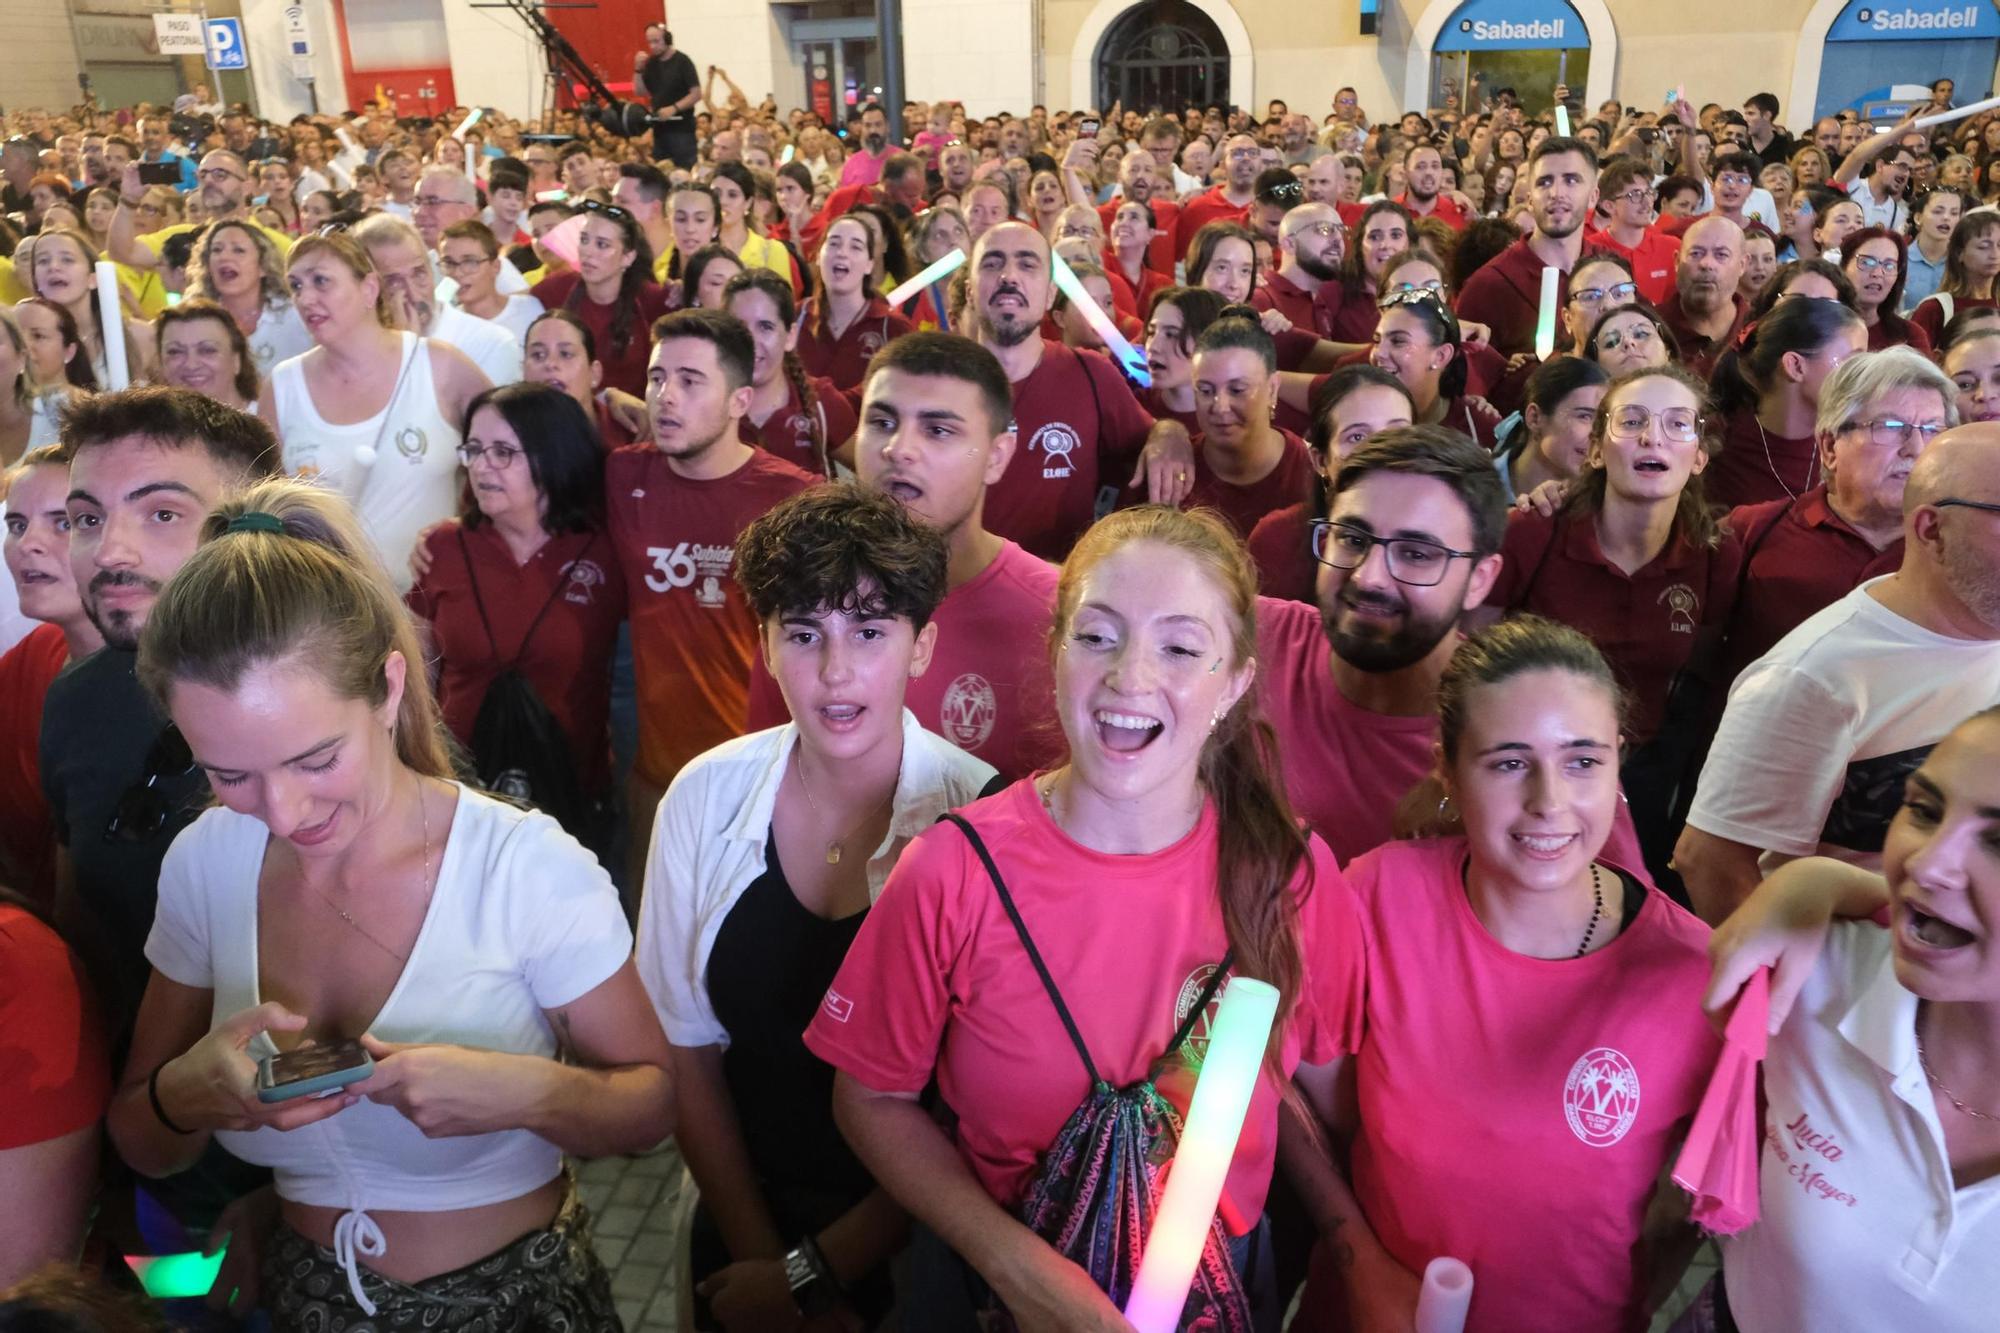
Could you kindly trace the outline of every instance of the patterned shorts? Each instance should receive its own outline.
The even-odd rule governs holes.
[[[278,1333],[389,1333],[396,1330],[423,1330],[427,1333],[622,1333],[607,1273],[592,1249],[589,1214],[572,1187],[551,1226],[526,1234],[495,1253],[456,1270],[407,1285],[362,1269],[362,1286],[378,1311],[370,1317],[354,1302],[346,1274],[334,1254],[281,1222],[270,1238],[262,1270],[265,1306]]]

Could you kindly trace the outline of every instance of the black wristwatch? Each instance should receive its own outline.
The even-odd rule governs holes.
[[[786,1253],[784,1260],[785,1272],[791,1294],[801,1314],[809,1319],[831,1312],[835,1303],[833,1284],[823,1270],[823,1262],[818,1255],[816,1246],[808,1239]]]

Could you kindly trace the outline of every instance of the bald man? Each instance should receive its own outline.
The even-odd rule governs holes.
[[[1012,386],[1018,445],[1002,476],[987,489],[986,527],[1047,560],[1059,560],[1094,519],[1118,503],[1125,488],[1143,488],[1149,500],[1177,505],[1193,485],[1193,450],[1185,427],[1176,421],[1154,421],[1107,356],[1042,337],[1041,328],[1054,294],[1049,242],[1032,227],[1016,220],[991,226],[977,241],[972,258],[972,335],[997,357]]]
[[[1328,335],[1315,316],[1314,295],[1325,282],[1337,281],[1345,250],[1346,233],[1336,208],[1328,204],[1308,202],[1288,210],[1280,221],[1278,232],[1279,268],[1252,295],[1252,304],[1261,310],[1277,308],[1297,329],[1317,331],[1323,338]]]
[[[1901,802],[1905,781],[1942,737],[1969,715],[2000,702],[2000,423],[1982,421],[1944,431],[1914,461],[1903,496],[1904,559],[1896,573],[1868,581],[1801,624],[1738,678],[1711,748],[1675,857],[1696,911],[1717,924],[1779,863],[1819,853],[1877,868],[1888,824]]]
[[[1155,234],[1147,249],[1145,266],[1169,277],[1173,274],[1176,256],[1174,247],[1181,206],[1173,197],[1172,181],[1162,178],[1162,170],[1151,153],[1143,151],[1128,151],[1121,160],[1119,193],[1097,210],[1108,233],[1121,203],[1128,201],[1146,203],[1152,210]]]
[[[1176,255],[1184,261],[1195,234],[1206,222],[1221,221],[1247,223],[1248,211],[1255,194],[1255,181],[1262,167],[1262,149],[1254,138],[1246,134],[1234,134],[1223,142],[1221,153],[1226,171],[1224,182],[1186,201],[1182,206],[1176,229]]]
[[[1744,303],[1738,291],[1746,262],[1743,229],[1725,217],[1710,215],[1695,222],[1684,234],[1677,258],[1675,290],[1660,311],[1678,341],[1682,363],[1705,382],[1712,374],[1716,360],[1732,341],[1744,315]]]

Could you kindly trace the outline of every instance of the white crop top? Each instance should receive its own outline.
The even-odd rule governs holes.
[[[460,784],[458,804],[443,848],[435,891],[407,965],[367,1032],[388,1042],[443,1042],[510,1053],[554,1056],[558,1045],[543,1012],[571,1003],[613,976],[631,954],[632,938],[611,881],[596,860],[546,815],[516,809]],[[541,1187],[561,1170],[561,1150],[527,1129],[431,1140],[393,1108],[365,1100],[337,1115],[297,1130],[218,1131],[216,1137],[233,1155],[273,1169],[279,1196],[301,1204],[349,1209],[336,1225],[335,1244],[357,1299],[363,1302],[355,1256],[380,1254],[386,1246],[366,1210],[437,1212],[506,1201]],[[259,1004],[257,885],[270,832],[256,818],[213,807],[175,838],[160,869],[157,911],[145,954],[162,975],[185,986],[213,991],[213,1022]],[[274,1053],[266,1034],[248,1048],[252,1059]]]

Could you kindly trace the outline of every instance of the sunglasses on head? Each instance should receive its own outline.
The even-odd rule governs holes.
[[[585,198],[576,201],[576,208],[581,212],[598,214],[628,223],[633,220],[631,213],[622,207]]]

